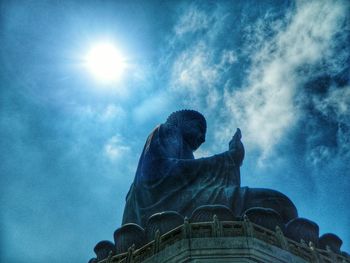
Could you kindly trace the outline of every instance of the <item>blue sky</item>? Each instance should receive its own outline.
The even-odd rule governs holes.
[[[247,155],[242,168],[242,185],[272,188],[287,194],[296,205],[300,215],[319,223],[321,233],[332,232],[344,239],[343,250],[350,252],[350,225],[349,188],[350,153],[349,22],[349,1],[241,1],[132,1],[127,4],[123,1],[5,1],[0,4],[1,114],[1,167],[0,262],[87,262],[93,255],[92,249],[97,242],[104,239],[112,240],[113,233],[120,225],[126,194],[133,179],[139,157],[147,136],[156,124],[163,122],[172,111],[185,108],[196,109],[206,116],[208,124],[207,142],[196,152],[196,157],[209,156],[226,150],[230,139],[237,127],[241,128]],[[114,42],[125,58],[127,66],[121,79],[113,83],[102,83],[93,78],[83,65],[84,56],[92,45],[101,41]]]

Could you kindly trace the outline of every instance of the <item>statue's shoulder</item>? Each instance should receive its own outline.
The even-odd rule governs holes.
[[[168,125],[164,124],[158,124],[152,131],[149,135],[146,142],[145,148],[148,149],[155,147],[158,147],[162,145],[167,144],[171,141],[175,141],[177,136],[178,138],[178,132],[174,129],[169,128]]]

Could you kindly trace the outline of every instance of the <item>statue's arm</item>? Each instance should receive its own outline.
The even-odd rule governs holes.
[[[229,150],[225,152],[209,157],[202,158],[196,159],[170,159],[169,161],[173,164],[172,166],[173,168],[171,172],[174,175],[184,175],[184,174],[196,176],[198,172],[203,170],[208,171],[215,170],[223,165],[235,167],[239,168],[243,162],[244,156],[244,147],[241,141],[241,133],[240,129],[237,129],[229,144]]]
[[[237,166],[234,159],[235,155],[234,151],[229,150],[229,151],[224,152],[210,157],[206,157],[197,159],[169,159],[172,163],[172,169],[171,173],[173,176],[180,175],[178,176],[186,175],[190,177],[200,175],[201,172],[206,171],[215,171],[218,167],[222,167],[223,165],[230,166]]]

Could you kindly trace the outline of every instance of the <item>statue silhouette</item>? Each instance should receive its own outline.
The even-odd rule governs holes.
[[[143,227],[145,226],[149,217],[154,214],[165,211],[175,211],[184,216],[189,217],[196,208],[203,205],[224,205],[230,208],[237,217],[242,215],[248,209],[254,207],[263,207],[273,209],[279,213],[285,223],[298,216],[296,208],[289,198],[279,192],[270,189],[241,187],[240,176],[240,167],[244,158],[244,147],[241,141],[241,131],[238,129],[229,143],[229,150],[210,157],[194,159],[193,153],[205,141],[206,127],[206,120],[199,112],[191,110],[182,110],[173,113],[169,116],[165,123],[158,126],[149,135],[140,158],[134,180],[127,195],[123,218],[123,224],[130,223],[135,223]]]

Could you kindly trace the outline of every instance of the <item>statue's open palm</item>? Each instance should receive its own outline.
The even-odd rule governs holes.
[[[244,152],[245,152],[243,144],[241,141],[242,136],[241,131],[238,127],[237,130],[233,137],[232,138],[229,144],[229,150],[232,151],[233,156],[239,165],[241,165],[242,162],[244,157]]]

